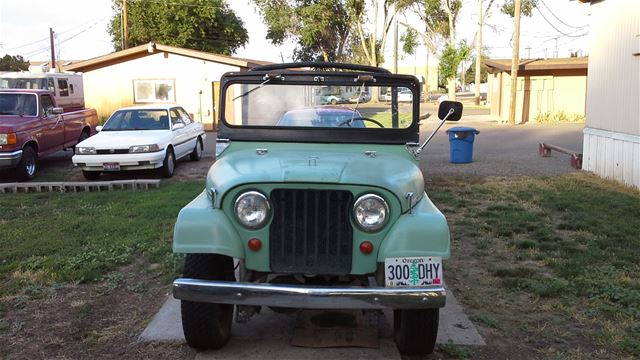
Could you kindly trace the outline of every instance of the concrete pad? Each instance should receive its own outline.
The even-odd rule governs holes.
[[[328,358],[373,359],[401,359],[393,340],[393,311],[385,311],[379,328],[380,342],[380,349],[360,348],[330,348],[316,349],[291,346],[290,342],[299,316],[276,313],[267,308],[262,308],[261,314],[256,315],[246,324],[233,323],[232,331],[232,339],[222,350],[199,353],[196,359],[293,359],[306,358],[316,353]],[[473,324],[464,313],[462,308],[456,300],[452,292],[448,289],[446,305],[440,312],[439,332],[437,342],[464,345],[486,345]],[[180,313],[180,302],[170,296],[140,336],[139,341],[184,341]]]

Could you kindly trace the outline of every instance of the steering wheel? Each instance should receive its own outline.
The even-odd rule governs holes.
[[[374,119],[363,117],[355,117],[346,120],[338,124],[338,127],[340,127],[346,124],[350,127],[351,127],[351,122],[357,120],[362,120],[372,122],[379,126],[380,128],[384,128],[384,125],[382,124],[378,121]]]

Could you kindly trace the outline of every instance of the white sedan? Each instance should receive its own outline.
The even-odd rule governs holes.
[[[120,109],[113,113],[103,126],[95,128],[99,133],[77,144],[72,161],[75,165],[81,168],[85,178],[89,180],[97,180],[102,172],[106,172],[126,170],[159,169],[162,177],[172,177],[176,161],[181,158],[188,156],[194,161],[200,160],[202,153],[206,136],[202,123],[193,121],[186,111],[181,106],[171,105],[147,105]]]

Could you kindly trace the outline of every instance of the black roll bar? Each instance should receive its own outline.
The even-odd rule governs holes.
[[[372,66],[355,64],[331,62],[297,62],[295,63],[286,63],[263,65],[251,68],[249,71],[263,71],[287,69],[306,68],[314,68],[318,69],[322,68],[327,69],[340,69],[361,71],[377,73],[383,73],[390,74],[390,70]]]

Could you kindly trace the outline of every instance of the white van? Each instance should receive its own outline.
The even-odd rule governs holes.
[[[51,91],[55,98],[58,105],[64,108],[65,112],[84,109],[83,83],[82,74],[49,72],[48,73],[34,72],[5,72],[0,74],[0,88],[27,89],[43,89]]]

